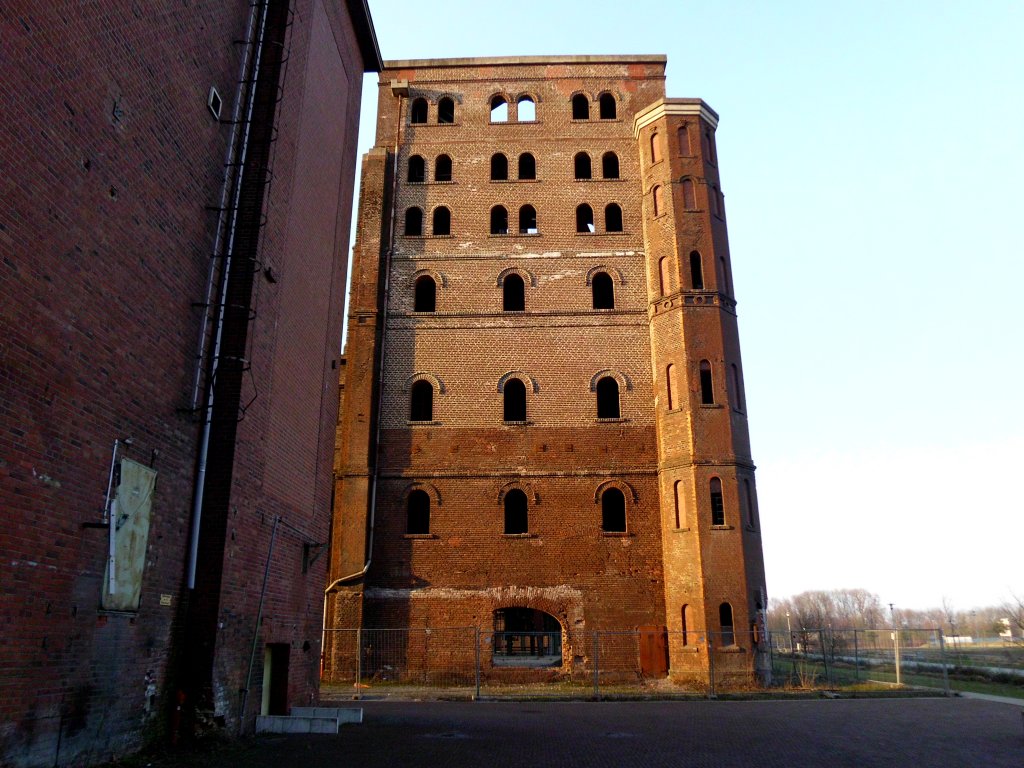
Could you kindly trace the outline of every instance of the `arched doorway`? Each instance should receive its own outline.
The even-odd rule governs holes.
[[[542,611],[519,607],[509,607],[494,611],[494,636],[492,662],[494,666],[539,667],[560,666],[562,662],[562,626],[555,617]]]

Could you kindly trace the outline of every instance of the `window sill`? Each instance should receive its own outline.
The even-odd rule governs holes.
[[[636,535],[629,532],[602,531],[601,533],[602,537],[607,538],[619,538],[621,539],[634,537]]]
[[[673,529],[675,533],[685,533],[690,532],[691,528],[689,527],[680,527],[682,528],[677,528]]]
[[[440,425],[442,423],[436,420],[426,421],[419,421],[407,420],[407,426],[414,427],[424,427]]]
[[[409,540],[439,540],[439,537],[435,534],[430,533],[424,534],[413,534],[407,533],[403,534],[403,538]]]
[[[538,534],[526,533],[504,533],[500,536],[505,539],[531,539],[538,538]]]
[[[712,525],[710,530],[734,530],[735,526],[730,525],[726,525]]]
[[[626,180],[620,177],[614,177],[610,178],[604,177],[606,178],[574,178],[574,181],[579,182],[622,182]]]
[[[491,233],[487,236],[490,238],[497,238],[534,237],[539,237],[543,234],[539,232],[532,233],[512,232],[506,233]]]
[[[444,128],[457,127],[461,126],[461,123],[455,122],[414,122],[410,121],[407,125],[411,127],[422,128],[420,127]]]
[[[574,235],[584,237],[590,237],[606,235],[609,236],[624,236],[631,233],[624,231],[606,231],[600,232],[594,231],[596,232],[576,232]]]
[[[519,420],[512,421],[508,420],[503,420],[503,425],[512,427],[525,426],[531,425],[533,423],[528,420],[517,421]]]
[[[746,649],[735,644],[733,644],[728,646],[715,648],[719,653],[741,654],[746,652]]]
[[[542,180],[536,178],[530,179],[523,179],[489,179],[489,183],[500,184],[523,183],[538,183]]]
[[[595,420],[599,423],[624,423],[629,420],[625,417],[599,417]]]
[[[701,403],[700,406],[703,409],[723,409],[723,405],[715,403],[711,403],[707,404]]]
[[[407,239],[418,240],[443,239],[452,239],[456,236],[452,234],[436,235],[432,234],[418,235],[403,234],[402,237]]]

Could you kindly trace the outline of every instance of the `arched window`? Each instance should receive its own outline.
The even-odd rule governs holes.
[[[606,152],[602,157],[602,174],[604,179],[617,179],[620,177],[619,162],[617,155],[613,152]]]
[[[506,493],[503,503],[504,507],[504,534],[528,534],[528,501],[525,493],[519,489],[512,489]]]
[[[732,296],[732,289],[729,277],[729,273],[724,256],[723,256],[718,259],[719,283],[719,290],[728,296]]]
[[[426,175],[426,168],[424,158],[418,155],[411,155],[408,161],[408,167],[407,180],[411,183],[421,183],[425,181]]]
[[[410,421],[419,422],[428,422],[433,420],[433,386],[429,381],[423,380],[419,380],[414,383],[411,390],[410,405]]]
[[[536,120],[536,105],[532,98],[528,96],[522,96],[518,99],[517,106],[517,120],[520,122],[532,122]]]
[[[626,533],[626,509],[624,493],[617,488],[612,487],[605,490],[601,496],[602,520],[602,530],[606,532],[621,533]]]
[[[499,95],[493,97],[490,104],[490,121],[493,123],[503,123],[508,121],[508,103],[504,97]]]
[[[669,256],[664,256],[659,259],[659,282],[660,292],[662,296],[667,296],[673,289],[673,284],[671,272],[671,261]]]
[[[490,216],[490,234],[503,235],[508,234],[508,214],[507,209],[502,206],[496,206],[491,209]]]
[[[522,153],[518,159],[518,179],[523,180],[536,180],[536,162],[534,156],[529,153]]]
[[[661,156],[660,140],[658,132],[651,133],[650,142],[650,159],[652,163],[657,163],[662,159]]]
[[[503,387],[503,417],[505,422],[523,422],[527,421],[526,398],[526,386],[521,380],[513,378],[508,380]]]
[[[752,530],[755,526],[754,509],[751,484],[749,480],[744,477],[743,484],[743,499],[745,516],[747,524]]]
[[[426,123],[428,106],[426,99],[422,98],[417,98],[413,100],[410,111],[410,119],[411,123]]]
[[[437,122],[441,124],[451,124],[455,122],[455,105],[453,99],[445,97],[438,101],[438,109]]]
[[[705,158],[708,163],[714,165],[716,161],[715,152],[715,147],[713,135],[711,129],[706,129],[704,133],[704,138]]]
[[[615,119],[617,115],[616,112],[616,101],[614,96],[609,93],[604,93],[600,95],[599,106],[599,111],[600,119]]]
[[[614,203],[609,203],[605,209],[605,232],[623,232],[623,227],[622,212],[620,206]]]
[[[711,512],[711,522],[713,526],[724,526],[725,524],[723,488],[721,480],[717,477],[712,477],[709,485]]]
[[[430,497],[424,490],[413,490],[409,495],[407,501],[407,523],[406,534],[430,534]]]
[[[617,381],[611,377],[603,377],[597,382],[596,389],[597,413],[598,418],[610,418],[615,419],[620,418],[619,387]]]
[[[699,364],[699,375],[701,394],[701,403],[705,405],[715,404],[712,371],[712,366],[708,360],[701,360]]]
[[[436,236],[445,236],[451,234],[451,215],[448,207],[440,206],[433,211],[432,234]]]
[[[684,207],[687,210],[696,210],[696,204],[694,182],[690,179],[684,179],[681,183],[682,194]]]
[[[675,520],[675,526],[677,529],[683,527],[686,521],[685,508],[685,499],[683,495],[685,492],[685,487],[680,479],[674,482],[674,498]]]
[[[538,234],[537,215],[535,208],[531,205],[523,205],[519,210],[519,234]]]
[[[423,275],[416,279],[414,286],[414,312],[436,312],[436,284],[434,279],[428,275]]]
[[[690,254],[690,262],[691,282],[693,290],[704,290],[702,258],[698,251],[692,251]]]
[[[733,392],[733,406],[735,410],[742,412],[744,409],[744,400],[742,388],[742,382],[738,367],[734,362],[730,367],[731,371],[731,375]]]
[[[491,156],[490,167],[490,176],[491,180],[508,180],[508,161],[506,156],[501,153],[497,153]]]
[[[732,607],[728,602],[724,602],[720,605],[719,612],[719,619],[722,635],[721,640],[723,646],[732,646],[736,644],[735,639]]]
[[[666,385],[667,409],[670,411],[677,407],[675,401],[675,393],[676,389],[675,382],[675,377],[676,373],[674,364],[669,364],[666,369]]]
[[[662,194],[662,190],[661,186],[655,186],[652,190],[652,203],[654,216],[660,215],[663,211],[661,198]]]
[[[707,187],[709,206],[710,210],[713,215],[718,216],[720,215],[718,194],[717,189],[714,185],[710,185]]]
[[[525,284],[523,278],[515,273],[507,274],[502,282],[503,294],[503,303],[502,307],[503,311],[525,311]]]
[[[583,151],[575,155],[574,160],[574,175],[575,179],[591,179],[592,175],[591,160],[589,155]]]
[[[684,646],[688,646],[689,606],[684,604],[681,609],[681,622],[682,644]]]
[[[421,236],[423,233],[423,211],[418,207],[411,207],[405,211],[405,221],[404,234],[408,236]]]
[[[576,94],[572,99],[572,118],[575,120],[588,120],[590,107],[589,104],[589,98],[583,94]]]
[[[443,154],[437,157],[435,161],[435,181],[440,182],[448,182],[452,180],[452,160],[450,156]]]
[[[597,272],[592,279],[592,303],[593,309],[614,309],[614,284],[612,278],[606,272]]]
[[[691,156],[692,152],[690,142],[689,130],[687,125],[683,125],[678,130],[678,135],[679,151],[681,156]]]
[[[576,207],[576,231],[579,233],[592,233],[595,231],[594,224],[593,211],[590,205],[583,203]]]

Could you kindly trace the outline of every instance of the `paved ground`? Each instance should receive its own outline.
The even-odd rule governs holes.
[[[778,766],[825,766],[833,768],[982,766],[992,768],[1024,766],[1024,719],[1021,707],[986,700],[958,699],[873,699],[789,701],[575,702],[364,702],[365,723],[343,727],[339,736],[263,736],[214,754],[171,757],[152,761],[153,767],[176,765],[261,768],[382,767],[477,768],[593,766],[655,768]]]

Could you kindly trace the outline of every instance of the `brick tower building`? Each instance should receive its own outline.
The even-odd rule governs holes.
[[[756,622],[766,596],[723,200],[715,150],[716,113],[699,99],[666,99],[664,92],[664,56],[392,60],[380,75],[376,145],[364,159],[336,464],[337,482],[327,613],[330,627],[479,627],[485,630],[553,632],[554,665],[586,664],[585,631],[638,629],[668,638],[663,655],[673,676],[707,667],[706,639],[717,649],[713,664],[750,670],[757,650]],[[497,640],[486,662],[497,663],[502,650]]]

